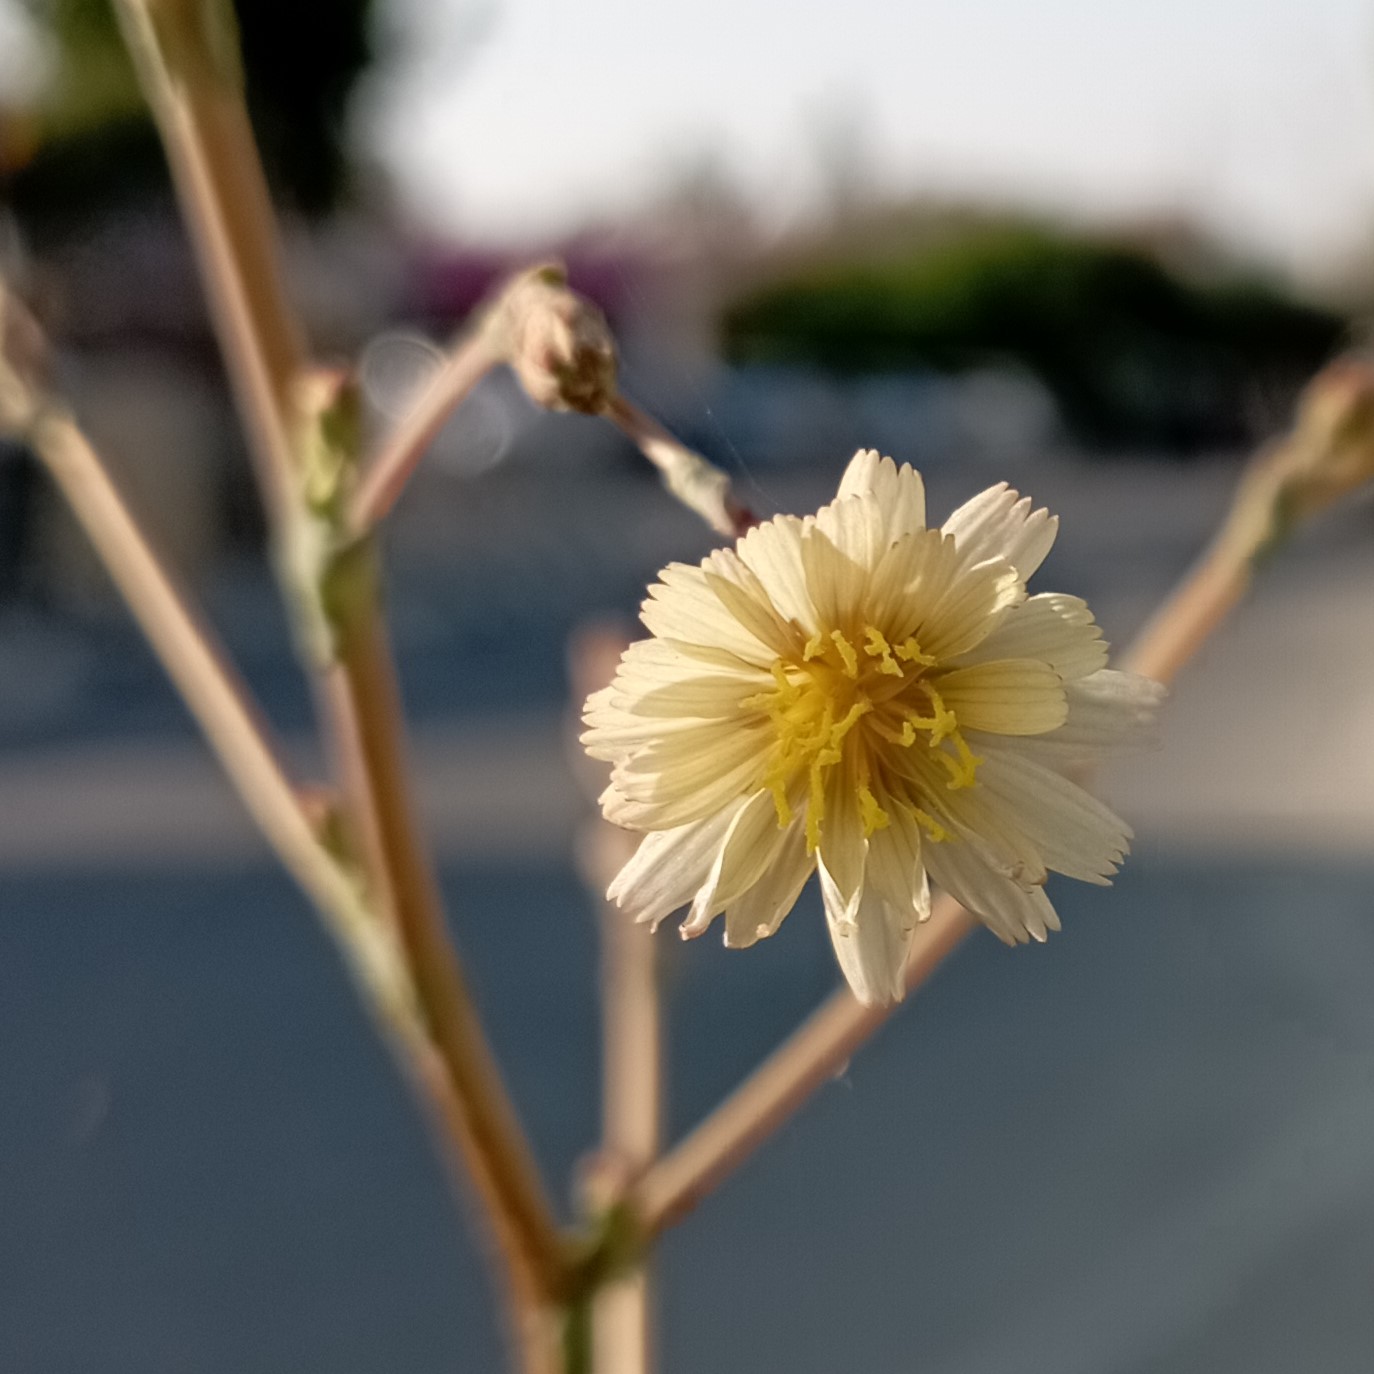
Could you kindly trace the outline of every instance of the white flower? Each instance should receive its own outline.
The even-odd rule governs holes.
[[[608,820],[648,834],[608,892],[635,919],[654,924],[689,903],[683,934],[698,935],[723,911],[726,945],[742,948],[775,931],[816,869],[835,953],[857,998],[876,1005],[902,997],[903,968],[916,925],[929,915],[929,874],[1006,942],[1042,939],[1060,924],[1043,887],[1049,870],[1104,884],[1127,850],[1130,831],[1111,811],[1056,771],[1141,741],[1162,690],[1149,679],[1106,669],[1107,647],[1084,602],[1054,593],[1027,597],[1025,584],[1051,548],[1058,522],[1000,484],[956,510],[940,531],[926,528],[923,484],[916,471],[864,450],[849,464],[836,499],[812,518],[776,517],[695,567],[673,563],[650,589],[641,617],[653,637],[628,647],[613,683],[586,703],[587,752],[615,765],[601,804]]]

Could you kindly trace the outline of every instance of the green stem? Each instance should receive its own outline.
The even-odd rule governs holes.
[[[592,1316],[593,1296],[590,1291],[573,1300],[566,1309],[563,1324],[562,1356],[563,1364],[562,1374],[593,1374],[593,1327]]]

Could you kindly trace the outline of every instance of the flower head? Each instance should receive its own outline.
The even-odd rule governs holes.
[[[930,876],[1009,943],[1044,937],[1060,923],[1043,887],[1050,870],[1105,884],[1127,849],[1130,831],[1111,811],[1056,771],[1139,740],[1161,691],[1153,681],[1106,669],[1107,647],[1084,602],[1056,594],[1027,595],[1025,583],[1052,547],[1057,521],[1001,484],[970,500],[937,529],[926,528],[923,484],[912,468],[863,450],[850,462],[835,500],[810,518],[775,517],[696,566],[671,564],[650,589],[641,616],[652,637],[629,646],[611,685],[587,700],[587,752],[615,765],[601,806],[610,821],[648,834],[608,894],[638,920],[656,924],[678,907],[690,906],[682,933],[696,936],[723,912],[727,946],[744,947],[775,931],[813,871],[818,871],[829,930],[842,970],[860,1001],[883,1004],[903,995],[903,969],[916,925],[928,916]]]

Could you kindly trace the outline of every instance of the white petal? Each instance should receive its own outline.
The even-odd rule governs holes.
[[[640,619],[652,634],[661,638],[726,649],[746,662],[767,667],[777,656],[729,612],[707,584],[703,568],[672,563],[660,573],[660,581],[648,587],[648,596],[641,606]]]
[[[864,619],[879,629],[894,644],[899,644],[914,633],[929,611],[940,604],[951,584],[958,557],[953,539],[937,530],[919,530],[904,536],[893,544],[881,557],[870,575],[864,610]]]
[[[837,495],[838,499],[854,496],[869,496],[885,515],[889,542],[925,527],[926,518],[924,485],[920,474],[904,463],[899,468],[890,457],[880,457],[876,450],[859,450],[849,464],[842,478]]]
[[[612,772],[613,783],[627,799],[645,802],[663,802],[691,797],[697,790],[751,762],[761,776],[773,738],[765,727],[744,728],[732,721],[666,736],[621,761]]]
[[[927,876],[922,860],[922,840],[919,826],[906,809],[890,797],[879,795],[878,801],[889,817],[889,824],[869,837],[865,880],[894,912],[907,911],[919,922],[929,918],[929,889]]]
[[[808,594],[815,611],[816,618],[822,626],[832,628],[842,627],[862,605],[867,584],[867,571],[847,555],[839,550],[834,543],[820,528],[813,524],[804,529],[801,540],[801,557]]]
[[[611,701],[626,695],[646,691],[665,684],[708,675],[702,662],[679,651],[668,640],[648,639],[630,644],[623,653],[608,694]],[[761,671],[757,666],[749,665],[729,654],[725,671],[731,675],[750,674],[757,676]]]
[[[807,589],[801,554],[801,539],[804,527],[803,521],[793,516],[779,516],[748,531],[735,547],[738,557],[757,577],[781,617],[798,625],[808,638],[820,628]]]
[[[655,682],[662,682],[702,675],[706,664],[728,673],[737,675],[749,680],[764,680],[767,676],[758,664],[741,658],[728,649],[694,644],[667,638],[652,638],[631,643],[623,653],[617,676],[621,679],[633,677]]]
[[[690,901],[707,877],[735,814],[728,808],[700,822],[647,835],[629,861],[612,882],[606,895],[636,921],[657,926],[667,915]]]
[[[707,879],[695,896],[690,913],[682,928],[684,936],[694,936],[704,932],[714,917],[761,879],[781,848],[787,833],[778,826],[775,804],[770,793],[766,790],[755,793],[737,812]]]
[[[978,774],[978,790],[1006,811],[1012,823],[1035,846],[1045,863],[1056,871],[1087,882],[1106,884],[1129,849],[1131,829],[1105,805],[1068,779],[1007,749],[988,747]]]
[[[832,768],[826,781],[824,814],[820,831],[820,858],[824,869],[846,901],[854,897],[864,880],[864,869],[868,846],[858,808],[856,784],[845,765]]]
[[[659,784],[659,792],[652,797],[628,796],[621,782],[639,792],[639,779],[621,774],[622,764],[612,774],[612,783],[598,799],[607,819],[628,829],[645,830],[665,830],[699,821],[751,794],[757,785],[761,769],[759,760],[747,756],[738,765],[728,771],[688,788]]]
[[[757,673],[761,665],[743,660],[736,654],[727,649],[707,645],[695,644],[671,638],[650,640],[675,654],[678,660],[695,663],[699,672],[703,665],[734,672]]]
[[[1020,816],[998,802],[982,785],[982,768],[977,776],[981,785],[969,790],[946,790],[941,796],[939,809],[941,820],[975,851],[982,862],[1023,889],[1042,885],[1049,876],[1046,861],[1019,823]]]
[[[971,566],[988,558],[1001,557],[1015,567],[1023,583],[1036,571],[1052,547],[1059,522],[1044,509],[1032,510],[1032,501],[1001,483],[982,492],[960,507],[945,521],[943,529],[955,535],[965,566]]]
[[[832,502],[820,509],[815,518],[815,528],[822,532],[842,554],[864,570],[871,570],[890,543],[887,538],[887,522],[883,512],[874,501],[865,497],[852,497]]]
[[[923,651],[944,659],[967,653],[994,631],[1008,611],[1026,598],[1024,584],[1014,567],[1002,560],[986,560],[970,568],[956,559],[954,573],[944,592],[934,604],[927,606],[915,632]]]
[[[822,863],[820,870],[822,893],[832,944],[840,967],[857,1001],[868,1006],[888,1005],[902,999],[905,990],[904,969],[917,923],[912,908],[894,908],[885,901],[871,884],[865,884],[851,902],[841,898]]]
[[[751,569],[730,550],[718,550],[705,561],[703,568],[707,584],[726,608],[753,635],[779,656],[795,654],[803,647],[804,640],[797,628],[781,617],[773,605],[766,589]]]
[[[940,674],[932,679],[946,706],[955,713],[962,728],[1011,735],[1040,735],[1062,726],[1067,718],[1066,689],[1054,669],[1035,659],[1014,659],[981,663]]]
[[[1108,655],[1108,646],[1086,603],[1078,598],[1055,593],[1041,593],[1008,610],[1001,622],[980,645],[957,660],[956,664],[1001,659],[1031,658],[1046,661],[1066,683],[1085,677],[1106,666]]]
[[[1060,929],[1058,918],[1042,887],[1025,889],[987,867],[970,845],[958,839],[925,845],[925,863],[936,882],[979,918],[1005,943],[1024,943],[1029,937],[1043,942],[1049,931]]]
[[[659,684],[633,670],[628,670],[614,684],[613,704],[636,716],[671,720],[686,716],[709,720],[748,719],[741,707],[741,701],[767,687],[771,679],[761,675],[749,680],[735,674],[712,674],[680,679]]]
[[[636,716],[618,707],[597,708],[583,716],[589,729],[579,738],[590,757],[613,762],[620,762],[647,747],[677,736],[700,731],[718,731],[724,728],[721,722],[705,720],[699,717],[683,717],[675,719]]]
[[[766,873],[748,890],[728,904],[725,913],[725,944],[731,948],[743,948],[773,934],[791,909],[815,866],[815,859],[807,854],[804,828],[797,823],[789,828]]]
[[[1090,762],[1106,756],[1131,752],[1153,745],[1155,714],[1166,693],[1159,683],[1137,674],[1107,669],[1065,686],[1065,696],[1068,713],[1064,726],[1048,734],[999,742],[1025,756],[1060,769]],[[985,742],[971,734],[966,737],[976,754]]]
[[[841,482],[837,500],[821,508],[815,518],[816,524],[834,543],[839,550],[862,567],[870,571],[889,548],[903,538],[925,529],[925,500],[922,479],[907,464],[898,469],[890,458],[880,458],[874,450],[860,451],[851,462]]]

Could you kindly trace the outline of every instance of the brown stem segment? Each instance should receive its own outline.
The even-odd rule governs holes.
[[[260,490],[278,540],[301,502],[298,396],[305,374],[305,343],[286,296],[270,199],[245,107],[230,10],[222,0],[117,0],[116,8],[141,85],[158,126],[228,372],[256,465]],[[327,745],[351,833],[360,844],[376,901],[388,901],[389,878],[376,864],[378,822],[368,780],[356,764],[356,725],[351,704],[326,680],[314,682],[318,713],[329,724]]]
[[[116,8],[139,79],[159,127],[182,212],[197,258],[230,378],[258,464],[261,486],[272,510],[279,513],[288,500],[291,488],[293,391],[305,359],[304,343],[285,296],[269,197],[244,103],[232,28],[232,11],[219,0],[117,0]]]
[[[666,487],[684,504],[697,513],[716,533],[738,538],[757,522],[756,517],[736,501],[727,475],[686,446],[654,418],[623,396],[616,396],[605,409],[604,415],[623,432],[658,470]]]
[[[359,533],[373,529],[390,512],[431,444],[450,416],[487,373],[503,359],[493,349],[489,332],[481,324],[454,345],[443,366],[364,472],[353,502],[352,524]]]
[[[1124,667],[1167,683],[1190,661],[1247,593],[1253,576],[1249,557],[1237,556],[1229,542],[1218,540],[1146,623],[1122,661]]]
[[[378,800],[379,838],[393,897],[396,924],[435,1051],[442,1062],[457,1107],[454,1119],[463,1153],[526,1293],[545,1300],[560,1297],[567,1278],[568,1256],[477,1015],[447,931],[433,870],[424,849],[405,771],[399,695],[382,619],[376,604],[375,587],[368,586],[341,634],[339,672],[356,707],[361,760]]]
[[[612,876],[630,857],[627,833],[597,820],[594,844],[600,851],[593,865],[602,934],[603,1077],[603,1169],[618,1202],[661,1148],[663,1085],[662,1023],[657,970],[658,944],[649,928],[631,923],[602,895]],[[632,1270],[609,1281],[596,1292],[591,1313],[596,1374],[650,1374],[654,1366],[652,1274],[645,1257]]]
[[[638,1190],[638,1216],[645,1233],[652,1235],[678,1222],[733,1172],[817,1090],[840,1073],[848,1060],[887,1020],[893,1009],[864,1007],[845,989],[835,993],[695,1129],[646,1173]],[[919,929],[906,969],[907,990],[917,988],[978,924],[953,898],[936,898],[929,921]]]

